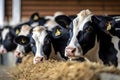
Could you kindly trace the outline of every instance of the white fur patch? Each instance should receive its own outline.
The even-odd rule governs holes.
[[[119,66],[120,64],[120,52],[118,44],[120,40],[117,36],[112,36],[112,44],[113,42],[115,49],[119,52],[117,53],[118,61]]]
[[[43,25],[47,27],[49,31],[53,31],[52,30],[56,25],[57,27],[57,23],[53,20],[55,19],[51,20],[53,19],[49,20],[46,22],[47,23]]]
[[[42,47],[44,43],[44,38],[45,38],[47,34],[44,28],[39,26],[38,26],[33,29],[33,33],[32,38],[35,40],[36,44],[36,52],[35,56],[44,57],[42,56],[46,57],[45,56],[42,50],[43,50]]]
[[[20,31],[19,35],[22,35],[27,36],[28,35],[31,28],[31,27],[27,25],[23,25]]]
[[[14,50],[19,52],[21,53],[26,53],[25,52],[24,46],[18,44],[16,50]],[[23,55],[24,54],[22,54],[22,55]]]
[[[31,27],[34,27],[39,25],[39,22],[35,22],[31,24]]]
[[[2,38],[4,41],[7,34],[10,30],[8,29],[4,29],[2,32]]]

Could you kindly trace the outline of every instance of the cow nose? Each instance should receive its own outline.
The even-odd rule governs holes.
[[[0,54],[5,53],[5,51],[6,50],[2,49],[0,50]]]
[[[70,47],[66,47],[65,51],[67,56],[74,56],[75,54],[76,48]]]
[[[15,56],[18,57],[23,57],[22,53],[18,51],[15,51]]]
[[[36,57],[35,59],[35,63],[38,63],[44,61],[46,59],[43,57]]]

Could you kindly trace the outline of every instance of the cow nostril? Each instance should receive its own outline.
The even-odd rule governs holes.
[[[76,50],[76,48],[73,48],[72,52],[73,54]]]
[[[42,57],[41,56],[40,61],[44,61],[44,58]]]
[[[21,52],[17,51],[15,51],[15,56],[18,57],[23,57]]]
[[[4,53],[4,50],[0,51],[3,53]]]
[[[1,54],[6,52],[5,51],[3,48],[1,51],[0,49],[0,52]]]
[[[69,53],[74,53],[76,50],[76,48],[70,47],[66,47],[65,51]]]
[[[20,55],[20,53],[19,51],[17,55]]]
[[[44,61],[44,57],[36,57],[35,60],[37,63],[40,62]]]

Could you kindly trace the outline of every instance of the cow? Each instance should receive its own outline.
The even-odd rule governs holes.
[[[25,54],[29,53],[31,51],[31,48],[30,45],[22,46],[23,45],[17,44],[17,46],[14,52],[15,55],[16,57],[21,57],[22,58]],[[24,43],[24,40],[21,40],[21,36],[29,36],[29,33],[31,28],[29,25],[26,24],[26,25],[24,25],[21,27],[20,32],[17,37],[15,37],[14,41],[15,41],[16,44],[19,41],[19,42]],[[20,39],[19,38],[20,38]],[[21,40],[21,41],[20,40]]]
[[[80,46],[79,42],[81,41],[77,40],[77,38],[81,40],[82,39],[84,38],[79,38],[82,36],[84,36],[84,33],[83,35],[79,32],[83,30],[82,29],[85,24],[86,23],[90,21],[90,17],[92,16],[92,15],[90,12],[89,14],[91,14],[89,18],[89,16],[87,14],[85,15],[84,15],[86,11],[82,10],[84,11],[81,11],[77,17],[72,21],[71,21],[69,17],[65,16],[60,16],[56,17],[56,22],[60,25],[64,27],[66,26],[66,29],[70,30],[69,31],[70,37],[68,43],[69,43],[71,44],[67,44],[66,48],[65,49],[65,54],[63,54],[69,58],[71,59],[69,60],[76,60],[74,59],[79,60],[79,57],[85,55],[83,54],[87,53],[88,49],[93,47],[94,46],[94,42],[97,40],[95,40],[96,38],[94,36],[96,35],[92,36],[95,38],[93,38],[91,39],[88,44],[85,42],[85,40],[84,40],[84,44],[86,43],[87,45],[91,43],[91,47],[90,45],[88,46],[85,45],[83,46],[84,47]],[[67,20],[68,22],[69,20],[69,24],[67,26],[65,25]],[[96,34],[94,33],[89,33],[92,34]],[[91,24],[89,23],[85,25]],[[85,49],[82,49],[84,48],[85,46]],[[77,25],[72,25],[75,24]],[[85,19],[86,18],[88,19]],[[87,27],[86,28],[87,30]]]
[[[96,24],[97,27],[111,37],[110,39],[112,39],[108,42],[111,42],[113,44],[114,48],[112,48],[111,51],[109,50],[111,54],[113,52],[115,56],[116,55],[117,55],[117,59],[118,57],[117,62],[120,63],[120,28],[119,30],[120,26],[119,27],[120,23],[120,20],[119,22],[118,18],[114,18],[110,16],[104,16],[100,18],[99,18],[96,16],[94,16],[94,22],[93,20],[94,24]],[[114,51],[112,50],[115,48],[116,51]],[[111,59],[113,56],[113,55],[111,55]],[[118,68],[120,66],[118,63]],[[104,44],[106,44],[105,42]]]
[[[91,61],[98,62],[102,63],[106,65],[112,65],[117,66],[117,64],[118,66],[116,53],[117,51],[113,45],[113,43],[111,41],[111,36],[107,34],[103,31],[98,28],[97,25],[94,24],[94,20],[95,21],[93,16],[94,16],[91,11],[87,10],[83,10],[79,13],[78,13],[77,17],[71,22],[70,23],[67,29],[69,29],[69,31],[70,37],[66,48],[65,49],[65,56],[69,58],[71,60],[79,60],[79,57],[83,56],[88,58]],[[56,22],[62,26],[62,25],[66,23],[67,22],[60,22],[63,20],[60,20],[66,18],[70,19],[67,17],[63,16],[59,16],[56,18]]]
[[[5,53],[6,53],[15,49],[16,47],[16,45],[13,41],[13,40],[16,36],[14,29],[10,26],[6,26],[2,29],[1,34],[2,40],[1,38],[2,43],[0,49],[0,54]],[[11,46],[12,46],[12,47],[11,48]]]

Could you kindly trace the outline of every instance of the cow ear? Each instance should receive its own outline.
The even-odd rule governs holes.
[[[25,45],[29,44],[30,40],[30,38],[26,36],[24,36],[20,35],[22,36],[17,36],[14,41],[16,43],[21,45]]]
[[[30,20],[34,21],[38,21],[40,17],[38,13],[33,13],[30,18]]]
[[[92,16],[91,18],[92,22],[97,23],[99,23],[101,20],[96,16]]]
[[[16,35],[18,35],[20,32],[20,28],[19,27],[15,27],[14,30]]]
[[[55,21],[61,26],[65,28],[69,28],[68,27],[72,21],[68,16],[64,15],[60,15],[56,17],[55,16]]]

